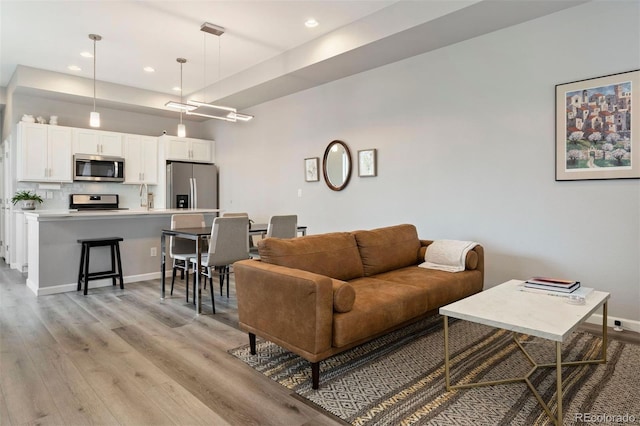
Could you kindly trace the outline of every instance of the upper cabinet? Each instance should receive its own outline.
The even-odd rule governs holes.
[[[73,153],[78,154],[123,157],[123,135],[120,133],[99,130],[75,128],[73,131]]]
[[[18,151],[17,178],[21,181],[56,182],[72,182],[72,128],[33,123],[19,122],[18,127]]]
[[[140,184],[144,183],[154,185],[158,183],[158,139],[155,137],[127,134],[124,137],[125,178],[125,184]]]
[[[181,138],[173,136],[164,135],[159,138],[163,143],[165,156],[166,160],[171,160],[195,162],[210,163],[215,163],[214,148],[214,141],[189,138]]]

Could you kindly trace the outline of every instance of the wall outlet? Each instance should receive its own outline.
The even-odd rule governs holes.
[[[622,325],[620,320],[614,320],[614,331],[623,331]]]
[[[150,252],[150,256],[152,257],[156,257],[157,255],[157,248],[155,247],[151,247]]]

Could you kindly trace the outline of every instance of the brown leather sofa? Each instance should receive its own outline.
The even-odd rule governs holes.
[[[426,248],[432,241],[419,239],[414,225],[403,224],[384,228],[313,235],[291,239],[266,238],[258,243],[261,260],[245,260],[234,264],[240,328],[249,332],[251,353],[256,354],[255,339],[257,335],[301,356],[311,362],[313,388],[317,390],[319,383],[319,361],[437,312],[439,307],[481,291],[484,278],[484,250],[479,244],[467,254],[465,271],[454,273],[418,267],[424,260]]]

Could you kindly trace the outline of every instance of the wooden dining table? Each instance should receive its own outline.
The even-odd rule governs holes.
[[[168,229],[162,229],[161,238],[161,301],[165,301],[166,273],[166,237],[170,236],[182,238],[195,241],[196,245],[196,255],[197,265],[201,264],[202,255],[203,239],[211,235],[212,226],[207,226],[203,227],[186,228]],[[196,306],[196,314],[200,315],[202,311],[200,278],[200,274],[195,274],[195,287],[194,298]],[[268,228],[268,224],[255,224],[251,223],[249,231],[249,237],[256,235],[266,235]],[[297,231],[306,236],[307,226],[298,226]]]

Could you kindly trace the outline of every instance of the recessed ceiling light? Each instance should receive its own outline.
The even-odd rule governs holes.
[[[155,72],[155,69],[153,67],[147,66],[143,68],[145,72],[151,73]]]
[[[318,26],[319,25],[318,21],[313,18],[311,18],[305,21],[305,26],[309,28],[313,28]]]
[[[181,89],[179,86],[175,86],[177,87],[173,87],[172,90],[175,91],[179,92]]]
[[[72,71],[81,71],[81,68],[75,65],[71,65],[67,67],[69,68],[68,69]]]
[[[93,54],[89,52],[85,51],[84,51],[80,53],[81,56],[85,58],[92,58],[93,56]]]

